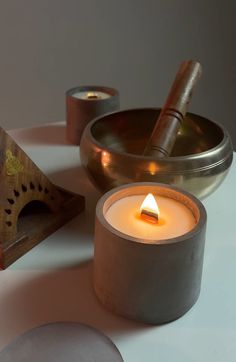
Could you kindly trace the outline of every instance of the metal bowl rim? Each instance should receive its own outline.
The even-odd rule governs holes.
[[[159,110],[162,108],[148,107],[142,108],[135,108],[121,109],[117,111],[110,112],[96,118],[89,122],[85,129],[84,133],[85,137],[87,133],[89,137],[90,137],[95,145],[101,149],[105,151],[110,152],[119,156],[126,156],[134,159],[138,159],[142,158],[144,160],[156,162],[157,159],[150,156],[146,156],[134,154],[126,152],[120,152],[114,149],[105,146],[101,143],[96,140],[91,131],[94,124],[101,119],[111,115],[124,112],[152,110]],[[165,159],[158,159],[159,163],[173,162],[188,161],[193,160],[197,158],[203,157],[210,153],[214,152],[215,150],[219,149],[224,145],[226,140],[230,141],[228,133],[225,127],[218,123],[207,118],[192,112],[186,113],[191,116],[192,115],[198,117],[204,118],[208,121],[218,126],[221,130],[223,134],[223,138],[221,142],[216,146],[206,151],[196,154],[192,154],[183,156],[169,157],[165,157]],[[217,164],[220,163],[218,159]],[[231,154],[229,151],[229,155]]]

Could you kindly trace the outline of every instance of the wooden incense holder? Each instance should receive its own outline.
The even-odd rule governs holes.
[[[150,138],[144,150],[144,155],[150,155],[159,158],[165,157],[170,155],[176,139],[178,131],[181,126],[194,88],[201,73],[201,67],[199,63],[191,60],[182,63],[176,76],[165,104],[159,116]]]
[[[41,241],[83,210],[85,205],[84,197],[64,190],[52,184],[49,180],[24,152],[4,130],[0,128],[0,201],[0,268],[4,269],[32,248]]]

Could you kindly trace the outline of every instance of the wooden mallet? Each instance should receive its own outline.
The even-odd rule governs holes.
[[[191,60],[187,61],[184,61],[181,65],[176,76],[165,104],[161,111],[150,138],[148,141],[143,154],[160,158],[167,157],[170,155],[176,140],[178,131],[182,124],[185,115],[187,111],[188,104],[191,98],[195,86],[201,74],[201,66],[198,62]]]

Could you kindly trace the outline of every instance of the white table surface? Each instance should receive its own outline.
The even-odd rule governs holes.
[[[178,320],[162,326],[151,326],[138,323],[116,316],[106,310],[97,300],[94,294],[92,284],[93,233],[95,205],[100,195],[88,180],[79,162],[79,147],[67,145],[64,138],[65,124],[59,123],[29,129],[10,131],[12,136],[32,159],[53,182],[72,191],[82,194],[86,197],[86,211],[77,217],[45,240],[5,270],[0,272],[0,349],[17,336],[27,330],[45,323],[59,321],[72,321],[83,322],[101,330],[110,337],[117,346],[126,362],[132,362],[197,362],[201,361],[230,362],[236,361],[236,212],[236,167],[235,160],[226,179],[216,192],[203,201],[208,213],[208,223],[201,294],[198,301],[190,311]]]

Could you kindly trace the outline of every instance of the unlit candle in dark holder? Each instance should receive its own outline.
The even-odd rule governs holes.
[[[66,136],[68,141],[73,144],[80,144],[80,140],[84,129],[88,122],[95,118],[99,116],[119,109],[119,96],[118,91],[112,88],[99,86],[81,86],[70,89],[66,93],[66,122],[67,120]]]
[[[198,298],[200,291],[205,239],[206,217],[206,211],[200,201],[190,194],[169,185],[142,182],[124,185],[108,192],[99,200],[96,210],[95,246],[94,257],[94,285],[96,293],[101,302],[110,310],[125,317],[152,324],[159,324],[169,322],[180,317],[190,309]],[[159,205],[157,221],[153,224],[153,220],[143,219],[140,201],[151,192]],[[151,214],[155,215],[155,209],[147,207]]]

